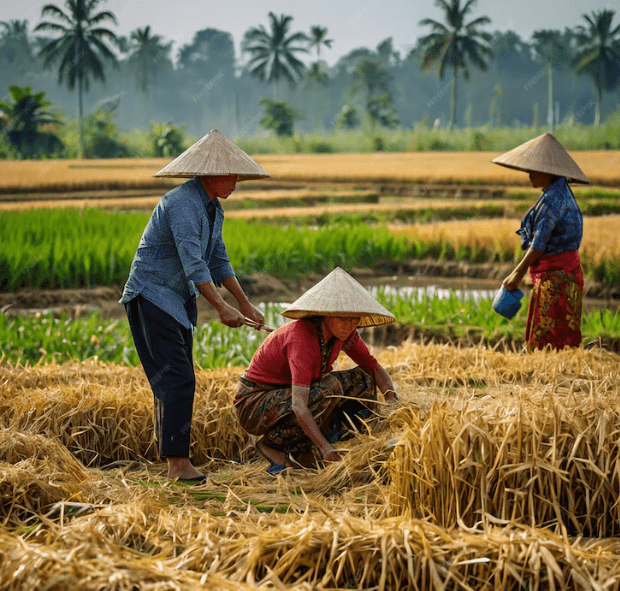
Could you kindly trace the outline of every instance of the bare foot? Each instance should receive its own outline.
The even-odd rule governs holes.
[[[168,457],[168,478],[175,479],[196,479],[204,475],[193,466],[188,458],[180,457]]]
[[[289,467],[293,467],[287,456],[283,451],[277,450],[269,446],[261,440],[258,440],[254,445],[259,454],[269,461],[273,464],[278,465],[285,465]]]

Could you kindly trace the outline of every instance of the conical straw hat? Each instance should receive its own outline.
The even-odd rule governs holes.
[[[392,323],[396,317],[375,300],[364,287],[340,267],[336,267],[332,272],[305,293],[282,312],[283,316],[296,319],[311,316],[331,316],[360,317],[360,327],[364,327]]]
[[[521,145],[493,159],[492,162],[510,168],[528,172],[533,171],[546,173],[566,178],[570,182],[584,183],[589,184],[589,180],[554,135],[548,132]]]
[[[196,176],[214,176],[237,175],[237,181],[260,179],[270,177],[263,168],[242,150],[216,130],[212,130],[156,174],[153,176],[160,177],[173,177],[190,178]]]

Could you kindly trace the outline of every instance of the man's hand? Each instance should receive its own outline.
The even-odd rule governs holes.
[[[240,306],[240,310],[243,315],[247,318],[261,325],[264,325],[265,320],[262,312],[256,307],[252,304],[248,302],[249,303]]]
[[[221,322],[225,325],[234,328],[244,325],[244,315],[238,310],[230,305],[225,301],[217,290],[212,282],[205,282],[196,285],[199,291],[208,301],[218,314]]]
[[[219,314],[220,322],[225,325],[232,328],[236,328],[242,326],[245,322],[245,318],[243,314],[232,306],[226,304],[217,308],[218,314]]]

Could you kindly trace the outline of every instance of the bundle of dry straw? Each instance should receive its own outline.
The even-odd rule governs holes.
[[[620,528],[620,433],[616,427],[620,416],[620,388],[615,371],[608,369],[617,361],[607,354],[590,355],[582,351],[567,352],[539,352],[523,358],[523,364],[531,368],[542,367],[546,370],[524,372],[507,387],[484,377],[485,386],[465,395],[437,400],[422,414],[414,407],[402,408],[394,418],[394,424],[402,433],[390,461],[389,472],[392,483],[391,507],[395,514],[411,514],[429,518],[445,527],[475,528],[492,524],[517,524],[565,531],[573,535],[608,537],[618,535]],[[507,377],[508,372],[519,375],[509,363],[501,372]]]

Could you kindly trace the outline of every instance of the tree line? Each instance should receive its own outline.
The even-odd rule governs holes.
[[[443,14],[442,20],[421,19],[427,32],[404,57],[394,49],[391,37],[374,48],[360,47],[345,55],[331,68],[321,57],[321,50],[334,44],[326,26],[314,25],[308,32],[294,31],[293,16],[268,13],[267,23],[248,28],[241,43],[242,55],[236,56],[231,33],[209,28],[195,32],[192,42],[181,47],[173,61],[172,43],[146,25],[125,37],[115,34],[116,16],[101,6],[106,0],[66,0],[63,6],[44,4],[40,20],[31,30],[28,21],[0,22],[0,70],[7,94],[0,105],[0,129],[19,154],[32,157],[37,152],[58,153],[60,148],[54,129],[76,114],[80,153],[84,148],[84,125],[104,144],[90,150],[122,156],[122,146],[109,143],[115,124],[125,129],[150,129],[163,152],[180,150],[182,129],[199,137],[214,127],[231,136],[249,136],[268,128],[279,135],[357,127],[410,128],[414,125],[460,127],[476,125],[505,126],[557,125],[563,123],[598,124],[617,107],[620,84],[620,28],[611,9],[590,12],[570,30],[539,29],[526,41],[514,32],[490,31],[491,19],[475,12],[476,0],[435,0]]]

